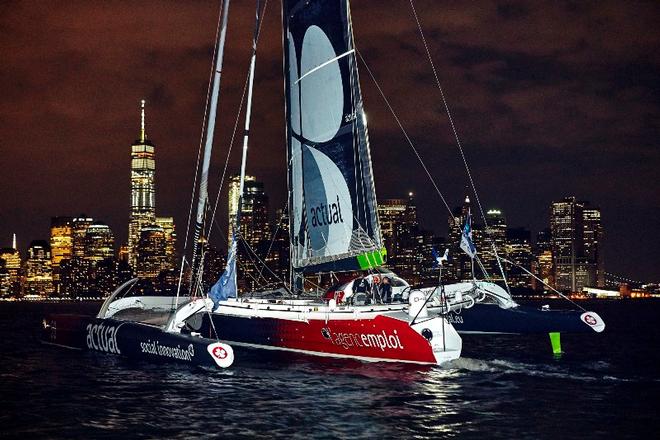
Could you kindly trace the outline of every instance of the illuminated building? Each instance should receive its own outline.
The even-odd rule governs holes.
[[[5,295],[10,295],[16,297],[21,296],[22,285],[21,281],[22,271],[22,261],[16,243],[16,234],[13,235],[12,247],[0,248],[0,259],[4,261],[4,269],[3,284],[2,288]]]
[[[599,210],[588,206],[589,202],[577,201],[575,197],[569,197],[559,202],[553,202],[551,208],[552,249],[553,256],[555,281],[557,290],[577,292],[586,286],[604,285],[604,273],[600,248],[602,237],[602,230]]]
[[[0,298],[10,296],[10,292],[11,286],[9,273],[6,268],[6,263],[4,259],[0,258]]]
[[[163,229],[166,242],[165,251],[167,262],[167,269],[173,270],[177,267],[176,258],[176,231],[173,217],[157,217],[155,224]]]
[[[131,266],[129,264],[129,254],[128,245],[125,244],[120,246],[117,255],[118,262],[119,261],[125,262],[127,265]]]
[[[50,237],[51,257],[53,276],[53,281],[55,288],[55,293],[60,293],[60,265],[63,260],[71,259],[73,254],[73,219],[70,217],[51,217]]]
[[[141,227],[140,239],[137,244],[137,251],[136,272],[138,277],[146,279],[156,280],[162,270],[168,270],[168,264],[166,251],[167,243],[166,235],[162,227],[155,225]]]
[[[54,281],[58,281],[58,271],[61,260],[71,258],[73,254],[73,219],[70,217],[52,217],[51,220],[50,237],[51,259],[52,264]]]
[[[272,230],[272,237],[268,248],[262,253],[266,254],[266,261],[270,269],[275,275],[271,277],[272,273],[268,272],[269,279],[273,281],[281,280],[285,282],[289,279],[290,271],[290,259],[289,252],[290,246],[288,210],[277,209],[275,221]]]
[[[434,237],[432,233],[421,229],[418,221],[416,204],[414,194],[410,192],[407,199],[396,199],[382,200],[378,206],[378,213],[387,252],[387,263],[396,273],[405,278],[413,285],[423,284],[435,277],[437,280],[437,275],[429,271],[433,263],[431,255],[434,242]]]
[[[270,228],[268,216],[268,197],[265,192],[263,183],[256,180],[254,176],[245,175],[243,198],[241,204],[241,213],[240,226],[238,232],[238,239],[239,265],[237,271],[237,276],[240,290],[251,290],[264,283],[264,271],[268,272],[258,260],[263,260],[268,249],[270,236]],[[232,176],[229,183],[229,199],[228,203],[229,215],[229,236],[231,236],[231,230],[236,220],[239,198],[240,176]]]
[[[154,224],[156,220],[155,209],[155,152],[154,145],[147,137],[145,125],[145,101],[141,100],[141,125],[139,137],[131,147],[131,208],[130,212],[128,244],[129,252],[129,261],[134,268],[136,264],[138,252],[137,247],[141,238],[141,232],[143,228]]]
[[[601,222],[601,209],[585,206],[583,213],[584,239],[584,247],[585,255],[590,264],[591,273],[590,278],[591,283],[600,288],[605,287],[605,276],[604,263],[601,245],[603,237],[603,230]]]
[[[552,234],[550,229],[548,228],[538,232],[534,251],[536,260],[538,264],[535,274],[548,286],[555,286],[554,277],[554,263],[552,253]],[[539,285],[538,288],[542,290],[546,290],[546,286]]]
[[[508,284],[512,287],[532,288],[536,286],[533,278],[528,272],[532,272],[535,258],[532,251],[530,231],[524,228],[510,228],[507,230],[506,253],[506,258],[517,265],[507,264],[502,263],[506,268],[506,272]]]
[[[537,254],[538,268],[538,275],[541,279],[545,285],[550,286],[554,285],[553,263],[552,250],[545,250]],[[545,286],[540,286],[540,288],[544,290]]]
[[[576,201],[575,197],[569,197],[560,202],[553,202],[551,206],[551,214],[552,246],[555,276],[555,289],[576,292],[584,286],[584,280],[579,280],[578,269],[578,262],[584,255],[583,238],[583,205]]]
[[[382,236],[389,260],[397,254],[396,243],[396,225],[405,222],[407,218],[406,213],[410,214],[410,210],[407,211],[408,200],[404,199],[385,199],[378,202],[378,214]]]
[[[56,290],[58,295],[62,297],[100,299],[108,294],[118,285],[117,263],[114,257],[114,235],[109,226],[90,217],[82,215],[72,219],[61,217],[52,218],[51,226],[51,242],[61,244],[61,248],[65,249],[68,242],[67,237],[69,228],[71,232],[71,252],[67,254],[66,250],[62,251],[57,266]]]
[[[240,235],[244,241],[255,249],[261,241],[269,239],[268,202],[268,197],[265,192],[263,183],[256,180],[254,176],[245,175],[243,198],[241,208]],[[231,176],[229,184],[228,210],[229,216],[229,228],[228,237],[231,238],[231,226],[235,224],[236,214],[238,208],[240,184],[240,176]]]
[[[477,251],[481,250],[480,254],[480,258],[485,268],[493,280],[501,280],[503,275],[494,252],[493,244],[499,257],[507,258],[507,225],[506,220],[503,214],[500,210],[492,209],[487,211],[486,218],[488,225],[484,231],[479,227],[473,227],[475,236],[474,240]],[[474,222],[474,214],[473,216],[473,224]]]
[[[85,258],[86,239],[88,227],[94,222],[94,219],[88,217],[83,214],[77,217],[72,220],[72,258],[81,259]]]
[[[99,222],[94,222],[87,227],[85,236],[84,247],[84,259],[98,262],[107,259],[114,259],[114,236],[111,230],[106,224]]]
[[[37,240],[30,243],[26,263],[26,268],[25,291],[26,295],[34,295],[45,298],[52,294],[54,290],[52,274],[52,267],[50,246],[48,242],[43,240]]]

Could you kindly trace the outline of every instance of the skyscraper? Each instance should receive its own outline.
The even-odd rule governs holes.
[[[397,199],[383,200],[378,207],[379,218],[381,222],[381,230],[383,234],[388,255],[388,265],[412,284],[419,285],[428,281],[429,276],[433,277],[438,275],[427,272],[433,263],[431,256],[434,240],[433,233],[420,229],[417,213],[417,209],[413,192],[409,193],[407,199]]]
[[[85,256],[87,229],[94,223],[94,219],[83,214],[72,219],[72,258],[78,259],[82,260]]]
[[[166,251],[167,242],[165,233],[162,227],[155,225],[150,226],[146,226],[141,229],[140,239],[137,244],[136,267],[136,273],[139,278],[155,280],[163,270],[168,269],[168,265]]]
[[[584,243],[584,247],[585,255],[590,264],[589,266],[590,274],[590,283],[595,285],[600,288],[605,287],[605,276],[603,255],[601,245],[603,237],[603,229],[601,221],[601,213],[600,209],[590,207],[586,204],[583,211]]]
[[[268,218],[268,197],[265,192],[263,183],[256,180],[254,176],[245,175],[242,205],[241,208],[240,235],[247,244],[256,249],[260,242],[270,237],[270,230]],[[231,239],[231,227],[235,224],[236,218],[236,213],[238,208],[240,184],[240,176],[236,175],[231,177],[229,184],[228,211],[229,228],[228,235]]]
[[[546,285],[553,286],[555,285],[554,278],[553,264],[552,247],[552,235],[550,229],[546,229],[537,233],[537,238],[535,254],[538,264],[537,274]],[[542,289],[546,289],[543,285],[538,287]]]
[[[486,218],[488,225],[485,229],[485,234],[477,228],[475,234],[475,242],[477,249],[481,249],[481,259],[484,266],[494,280],[502,280],[502,275],[501,270],[493,249],[494,244],[498,256],[507,258],[507,223],[504,215],[501,210],[491,209],[486,212]]]
[[[237,269],[239,288],[251,290],[265,283],[264,278],[264,273],[268,273],[261,262],[267,257],[270,234],[270,228],[268,216],[268,197],[264,190],[264,185],[253,176],[246,175],[245,177],[238,235],[239,265]],[[228,217],[228,235],[231,240],[232,228],[236,221],[236,213],[238,208],[240,189],[240,175],[235,175],[230,178],[229,186]]]
[[[508,284],[512,287],[516,287],[531,288],[536,286],[535,281],[529,273],[533,271],[535,260],[532,250],[531,241],[531,232],[524,228],[510,228],[507,230],[506,253],[506,258],[516,264],[516,265],[502,263],[506,270]]]
[[[278,279],[288,283],[290,272],[290,257],[289,253],[290,249],[289,222],[288,210],[278,209],[276,212],[275,221],[272,230],[272,237],[267,248],[264,253],[266,253],[266,262],[274,274],[274,280]]]
[[[107,259],[114,259],[114,235],[108,225],[101,222],[95,221],[87,228],[85,236],[84,257],[87,260],[98,262]]]
[[[602,230],[599,209],[589,207],[589,202],[578,201],[575,197],[568,197],[561,201],[552,203],[551,213],[552,249],[556,289],[560,290],[579,291],[585,286],[604,285],[604,275],[600,248],[602,237]]]
[[[393,258],[397,254],[396,245],[396,226],[406,221],[410,214],[407,210],[408,199],[385,199],[378,202],[378,213],[383,241],[389,258]]]
[[[147,137],[145,125],[145,101],[141,100],[141,123],[139,137],[131,147],[131,205],[128,242],[129,254],[129,261],[134,268],[137,261],[137,247],[141,237],[141,230],[147,226],[154,225],[156,221],[155,206],[155,152],[154,145]]]
[[[13,235],[12,247],[0,248],[0,259],[4,261],[4,267],[3,286],[1,286],[5,295],[9,295],[17,297],[21,295],[21,291],[22,261],[16,243],[16,234]]]
[[[551,225],[553,245],[552,244],[556,289],[561,290],[568,290],[574,292],[585,283],[580,274],[579,263],[584,254],[583,239],[583,204],[577,201],[575,197],[568,197],[561,201],[551,203]]]
[[[62,259],[71,259],[73,252],[73,219],[70,217],[51,217],[50,241],[52,265],[55,274]]]
[[[51,252],[49,242],[42,240],[32,241],[28,249],[28,255],[26,261],[26,268],[25,293],[28,295],[36,295],[43,298],[47,297],[54,292],[51,261]]]
[[[163,229],[165,236],[166,269],[173,270],[176,268],[176,231],[173,217],[156,217],[156,221],[155,224]]]

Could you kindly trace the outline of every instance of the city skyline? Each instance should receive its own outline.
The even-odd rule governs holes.
[[[485,208],[500,208],[512,222],[538,232],[548,223],[550,203],[571,195],[594,202],[601,208],[606,236],[605,259],[608,270],[644,281],[657,281],[659,235],[654,227],[660,211],[657,177],[660,110],[657,91],[659,34],[653,25],[659,14],[658,5],[609,3],[574,6],[476,3],[471,5],[451,5],[440,2],[419,2],[417,7]],[[0,246],[8,246],[15,231],[24,253],[30,241],[46,237],[50,217],[84,212],[108,222],[120,243],[127,241],[129,179],[125,144],[136,137],[135,105],[144,95],[150,104],[151,135],[158,146],[158,205],[184,226],[201,123],[216,9],[215,2],[179,5],[148,2],[129,8],[113,5],[9,6],[0,21],[13,37],[0,40],[7,61],[0,69],[5,95],[0,100],[3,175]],[[464,197],[467,180],[433,84],[433,78],[406,1],[378,9],[376,1],[352,4],[357,46],[382,85],[451,206],[458,206]],[[271,208],[283,207],[286,191],[279,12],[274,6],[266,14],[257,67],[254,118],[248,172],[259,176],[269,190]],[[443,236],[446,211],[410,151],[361,64],[361,79],[369,123],[377,195],[381,200],[416,192],[422,224]],[[221,170],[244,79],[253,13],[251,4],[233,4],[229,27],[228,54],[221,98],[221,116],[212,168]],[[48,69],[34,69],[40,59],[47,60]],[[237,170],[238,155],[232,155],[230,170]]]

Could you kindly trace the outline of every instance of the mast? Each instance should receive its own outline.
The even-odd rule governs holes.
[[[236,216],[236,223],[234,226],[234,231],[239,230],[241,209],[244,188],[244,184],[248,149],[249,131],[250,127],[254,77],[256,64],[256,56],[260,25],[260,0],[256,0],[256,7],[255,26],[253,38],[252,54],[250,64],[247,95],[246,112],[244,130],[242,153],[239,187],[239,198]]]
[[[260,1],[257,0],[255,26],[253,41],[252,54],[250,63],[248,83],[248,90],[244,130],[238,202],[236,216],[234,225],[229,225],[232,229],[232,236],[228,245],[228,249],[227,262],[225,270],[216,283],[210,288],[209,296],[213,301],[215,310],[219,301],[232,297],[237,297],[237,276],[236,272],[237,242],[236,236],[240,225],[240,217],[244,186],[247,155],[249,135],[254,77],[256,62],[256,50],[260,26]]]
[[[201,269],[201,258],[198,258],[198,246],[204,220],[204,216],[208,199],[208,178],[211,154],[213,146],[214,135],[218,101],[221,79],[228,18],[228,13],[230,0],[224,0],[222,6],[220,31],[218,35],[216,58],[216,63],[215,63],[209,112],[205,138],[205,145],[200,178],[196,219],[193,241],[192,268],[192,280],[196,280],[196,272]]]

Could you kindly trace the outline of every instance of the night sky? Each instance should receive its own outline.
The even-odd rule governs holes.
[[[608,271],[646,281],[660,281],[660,188],[657,170],[660,164],[660,3],[612,1],[574,2],[453,2],[418,0],[414,1],[485,209],[503,209],[510,226],[528,226],[534,234],[548,225],[550,202],[572,195],[601,207],[605,232],[605,264]],[[126,240],[128,227],[130,146],[139,134],[139,99],[147,99],[147,134],[156,145],[157,216],[174,215],[181,239],[184,235],[219,6],[217,2],[167,1],[105,2],[65,1],[0,3],[0,246],[9,246],[15,231],[23,255],[31,240],[48,238],[51,216],[86,214],[109,223],[121,243]],[[355,41],[451,206],[459,206],[465,194],[468,181],[407,0],[352,2]],[[248,172],[265,182],[273,211],[284,205],[286,186],[280,3],[270,0],[259,47]],[[405,197],[409,190],[416,192],[422,225],[445,236],[447,213],[365,70],[360,64],[361,81],[368,120],[378,198]],[[253,1],[232,2],[213,167],[217,176],[222,168],[248,67],[254,12]],[[240,135],[234,145],[229,171],[238,171]]]

